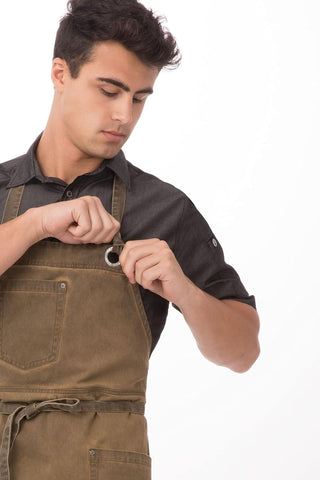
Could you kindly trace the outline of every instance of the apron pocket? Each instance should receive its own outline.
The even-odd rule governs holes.
[[[0,359],[14,366],[24,370],[28,370],[55,362],[58,356],[60,344],[63,315],[67,286],[66,282],[39,280],[22,280],[6,279],[0,281]]]
[[[135,480],[151,480],[151,458],[147,455],[141,453],[121,451],[101,450],[94,449],[89,451],[90,459],[90,480],[122,480],[126,479]]]

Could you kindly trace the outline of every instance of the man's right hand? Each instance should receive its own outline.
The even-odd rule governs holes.
[[[110,242],[121,226],[119,222],[106,211],[99,198],[91,196],[85,196],[77,199],[43,206],[32,210],[37,220],[36,223],[40,239],[51,237],[56,238],[62,242],[70,244],[82,244],[91,243],[98,244]]]
[[[32,245],[45,238],[54,237],[62,242],[70,244],[82,244],[91,243],[98,244],[110,242],[121,226],[104,208],[100,200],[96,197],[85,196],[77,199],[29,209],[25,213],[6,223],[0,225],[0,276],[20,258]]]

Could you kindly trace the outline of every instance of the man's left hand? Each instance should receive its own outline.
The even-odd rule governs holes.
[[[124,248],[120,256],[120,263],[125,274],[131,283],[137,283],[143,287],[159,295],[178,306],[183,300],[187,293],[190,281],[184,274],[172,251],[166,242],[158,239],[148,239],[146,240],[130,241],[126,243]]]

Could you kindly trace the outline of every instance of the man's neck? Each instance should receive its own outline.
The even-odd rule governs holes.
[[[52,177],[62,179],[66,184],[71,184],[77,177],[95,170],[100,166],[103,160],[99,158],[88,158],[76,149],[61,142],[61,135],[53,134],[48,127],[47,127],[42,136],[39,143],[36,154],[38,163],[40,167],[42,174],[47,177]]]

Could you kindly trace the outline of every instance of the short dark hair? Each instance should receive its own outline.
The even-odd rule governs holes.
[[[163,17],[154,15],[153,11],[148,9],[136,0],[69,0],[67,4],[67,13],[61,20],[57,34],[54,49],[54,58],[60,57],[67,62],[72,78],[77,77],[83,64],[89,61],[95,44],[110,40],[116,41],[135,54],[145,64],[159,68],[173,68],[179,65],[181,57],[177,44],[173,36],[163,25]]]

